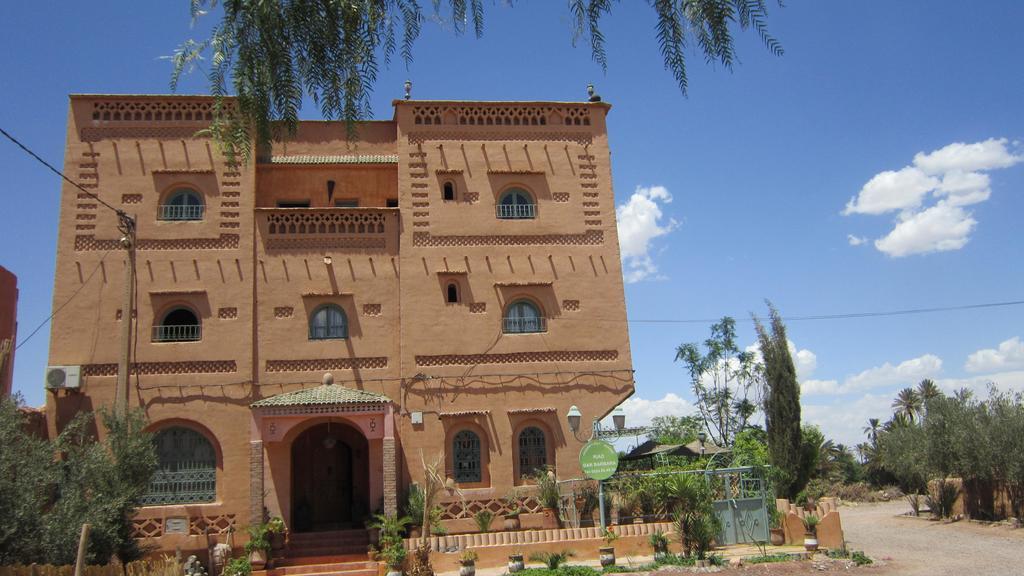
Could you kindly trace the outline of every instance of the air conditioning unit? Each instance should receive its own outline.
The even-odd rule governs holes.
[[[80,386],[80,380],[81,366],[49,366],[46,370],[46,378],[45,387],[50,390],[65,389],[78,389]]]

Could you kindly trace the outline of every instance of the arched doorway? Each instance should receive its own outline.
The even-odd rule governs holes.
[[[291,494],[291,524],[294,531],[303,532],[348,529],[362,526],[368,514],[369,508],[368,496],[369,490],[368,443],[360,431],[344,422],[335,420],[315,425],[300,433],[292,443],[291,452],[292,471]]]

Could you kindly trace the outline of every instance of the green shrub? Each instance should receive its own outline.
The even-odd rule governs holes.
[[[727,561],[723,556],[719,554],[712,553],[707,555],[707,560],[709,565],[721,567],[727,565]]]
[[[230,559],[224,569],[223,576],[248,576],[251,574],[252,570],[250,562],[247,557]]]
[[[656,559],[655,563],[659,566],[685,566],[683,567],[694,566],[696,563],[696,558],[672,554],[665,554]]]
[[[873,560],[869,557],[862,551],[853,551],[850,556],[851,560],[858,566],[868,565],[873,563]]]
[[[648,536],[648,542],[654,551],[655,557],[666,554],[668,552],[669,542],[668,537],[660,530],[658,530]]]
[[[479,531],[485,533],[490,531],[492,520],[493,522],[494,514],[490,511],[485,509],[477,512],[473,517]]]
[[[412,519],[411,525],[416,526],[421,526],[424,518],[424,494],[417,484],[411,484],[407,492],[405,508],[405,515]]]
[[[789,554],[781,553],[773,554],[761,556],[751,556],[743,558],[743,562],[747,564],[774,563],[791,561],[796,559],[796,557]]]
[[[533,562],[539,562],[544,563],[549,570],[556,570],[570,558],[576,555],[572,550],[564,550],[559,552],[542,552],[531,554],[528,559]]]
[[[538,497],[543,507],[558,510],[561,498],[557,480],[553,471],[546,469],[540,469],[533,477],[536,483],[538,492]]]

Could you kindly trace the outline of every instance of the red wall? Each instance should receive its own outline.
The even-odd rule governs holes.
[[[4,363],[4,367],[0,373],[0,394],[9,395],[12,389],[14,354],[14,343],[16,339],[16,330],[17,326],[16,319],[18,293],[16,276],[0,265],[0,343],[10,338],[11,342],[10,354]]]

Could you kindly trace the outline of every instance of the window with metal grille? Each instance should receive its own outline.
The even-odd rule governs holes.
[[[204,204],[201,195],[197,192],[188,188],[181,188],[173,191],[167,198],[164,204],[159,207],[159,220],[173,220],[177,221],[186,220],[202,220],[204,213]]]
[[[536,215],[536,204],[532,196],[524,190],[517,188],[512,188],[505,192],[501,197],[496,207],[496,216],[500,219],[533,219]]]
[[[545,433],[539,428],[531,426],[522,430],[518,437],[519,455],[519,472],[521,478],[532,477],[547,467],[546,446]]]
[[[216,497],[216,456],[212,444],[201,434],[192,429],[181,427],[172,427],[159,431],[154,438],[158,461],[158,467],[150,482],[148,490],[142,499],[142,505],[155,505],[212,502]]]
[[[546,331],[546,320],[541,314],[537,306],[527,300],[519,300],[514,302],[507,307],[503,321],[503,332],[515,334],[522,333],[534,333]]]
[[[332,304],[328,304],[319,307],[314,311],[310,319],[309,328],[309,338],[314,340],[323,339],[336,339],[347,338],[347,319],[344,312],[339,306]]]
[[[481,457],[481,443],[477,434],[469,430],[462,430],[454,436],[452,449],[453,454],[454,478],[456,482],[463,483],[482,482]]]

